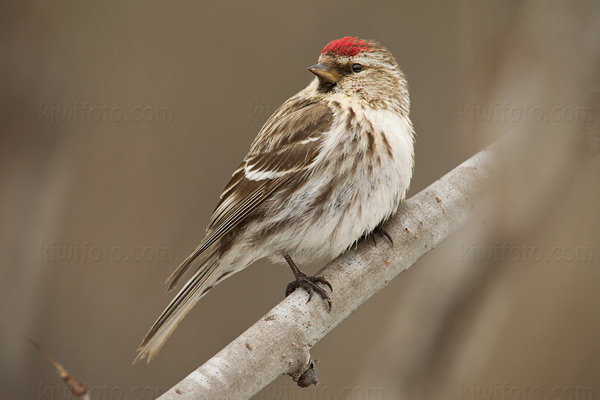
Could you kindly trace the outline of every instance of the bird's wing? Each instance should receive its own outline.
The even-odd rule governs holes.
[[[195,251],[176,269],[166,282],[171,290],[186,271],[207,249],[243,221],[278,189],[292,181],[312,163],[320,150],[324,133],[331,128],[333,121],[333,113],[327,105],[321,102],[313,102],[296,95],[284,103],[267,121],[255,139],[248,154],[222,193],[219,203],[212,216],[207,230],[207,234]]]

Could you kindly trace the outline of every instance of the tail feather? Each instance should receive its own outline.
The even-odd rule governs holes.
[[[167,292],[168,293],[176,286],[181,277],[182,277],[192,264],[201,265],[205,264],[209,258],[210,258],[214,255],[214,251],[201,251],[200,245],[196,250],[185,259],[173,273],[169,276],[165,282],[168,285]]]
[[[146,358],[148,363],[155,357],[171,334],[180,322],[203,295],[210,289],[212,284],[217,280],[214,277],[214,272],[218,269],[219,263],[218,259],[213,258],[200,267],[170,303],[153,325],[148,332],[137,349],[138,353],[133,363]]]

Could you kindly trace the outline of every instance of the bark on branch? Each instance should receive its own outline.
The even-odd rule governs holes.
[[[286,298],[252,326],[213,357],[160,397],[164,400],[175,399],[248,399],[282,374],[287,374],[298,381],[311,362],[309,349],[371,297],[461,226],[473,215],[476,206],[484,191],[484,184],[490,176],[493,160],[493,149],[489,148],[477,154],[416,195],[405,202],[394,218],[387,223],[385,229],[394,237],[394,245],[381,239],[375,246],[371,240],[363,240],[353,249],[332,262],[320,272],[335,288],[331,296],[333,304],[331,312],[327,313],[327,304],[316,298],[307,304],[308,293],[298,290]]]

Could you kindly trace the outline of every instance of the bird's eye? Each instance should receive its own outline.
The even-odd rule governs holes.
[[[353,72],[358,73],[362,71],[363,71],[363,66],[360,64],[356,63],[352,65],[352,68]]]

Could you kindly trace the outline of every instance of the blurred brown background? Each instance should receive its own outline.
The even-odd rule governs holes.
[[[516,398],[600,399],[600,261],[598,211],[600,167],[597,156],[600,10],[598,1],[451,1],[153,2],[5,1],[1,7],[0,188],[0,399],[61,399],[69,396],[51,366],[16,330],[36,339],[80,380],[88,382],[93,399],[152,399],[214,354],[280,301],[291,273],[262,262],[226,281],[201,301],[181,325],[153,363],[131,366],[138,343],[172,296],[165,295],[163,281],[200,240],[220,192],[270,112],[313,79],[305,67],[314,64],[321,48],[330,40],[349,35],[378,40],[390,49],[409,78],[413,120],[417,132],[416,165],[411,194],[418,192],[505,132],[531,131],[553,137],[576,137],[586,150],[560,164],[565,147],[559,139],[547,148],[536,143],[525,149],[507,182],[525,200],[498,214],[503,222],[484,234],[476,226],[453,237],[388,286],[316,346],[312,355],[319,359],[320,386],[302,390],[284,376],[255,396],[259,399],[441,399]],[[483,235],[492,247],[507,240],[515,247],[534,246],[544,252],[584,249],[584,255],[541,263],[526,257],[483,263],[467,262]],[[550,207],[525,230],[521,213],[531,215],[527,199]],[[534,192],[531,182],[552,181],[549,191]],[[511,115],[508,119],[485,114],[490,110]],[[497,199],[516,198],[501,191]],[[515,177],[524,177],[520,187],[513,184]]]

